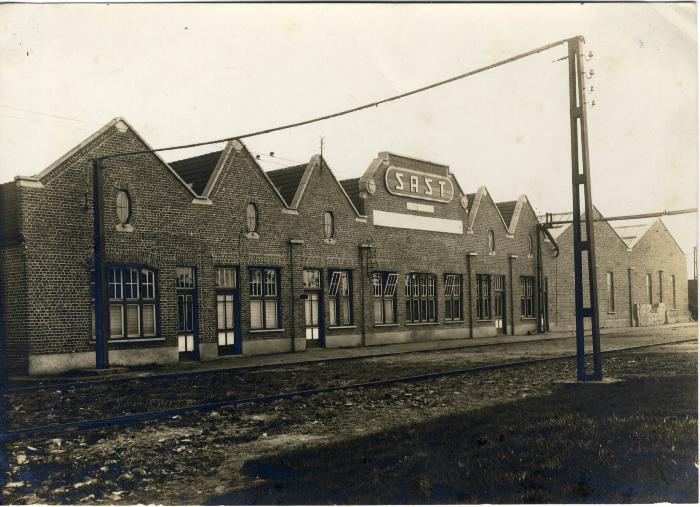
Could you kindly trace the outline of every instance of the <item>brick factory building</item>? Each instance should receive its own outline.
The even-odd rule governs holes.
[[[155,153],[105,160],[105,250],[107,259],[110,327],[109,355],[110,365],[162,364],[188,360],[210,360],[229,355],[302,351],[310,347],[345,347],[416,341],[533,333],[546,329],[573,328],[573,283],[570,226],[553,231],[562,254],[555,258],[553,245],[540,234],[537,218],[526,197],[496,204],[484,187],[467,194],[445,165],[382,152],[358,179],[338,181],[320,156],[311,157],[310,163],[264,173],[243,144],[233,140],[221,151],[167,164]],[[93,226],[90,158],[150,147],[124,120],[118,117],[41,173],[1,185],[0,307],[5,359],[13,374],[44,374],[95,366],[94,293],[91,287]],[[660,221],[644,231],[619,232],[602,220],[596,223],[601,327],[644,325],[688,319],[685,257]],[[537,278],[538,243],[541,251],[542,281]]]

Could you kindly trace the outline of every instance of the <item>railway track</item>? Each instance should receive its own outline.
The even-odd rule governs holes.
[[[191,412],[204,412],[225,407],[262,403],[346,390],[379,387],[402,383],[410,383],[504,369],[522,367],[550,362],[574,359],[576,354],[561,355],[495,364],[470,367],[450,370],[339,385],[292,391],[248,398],[226,398],[218,401],[160,410],[103,418],[54,424],[20,429],[0,434],[0,440],[9,441],[41,435],[61,434],[65,432],[131,424],[149,420],[165,419]],[[640,345],[607,350],[601,353],[607,355],[654,347],[692,342],[697,342],[697,338],[692,338],[665,342]]]

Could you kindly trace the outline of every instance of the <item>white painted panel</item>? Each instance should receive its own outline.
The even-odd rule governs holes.
[[[399,213],[377,210],[373,210],[373,217],[374,225],[379,226],[436,232],[440,232],[456,234],[463,234],[463,225],[462,221],[423,216],[417,216]]]
[[[434,213],[434,206],[432,205],[411,202],[410,201],[406,203],[407,205],[407,210],[426,212],[430,213]]]

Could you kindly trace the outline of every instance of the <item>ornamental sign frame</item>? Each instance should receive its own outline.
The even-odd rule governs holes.
[[[426,200],[443,203],[450,203],[454,197],[455,192],[453,183],[449,177],[439,175],[410,169],[393,166],[389,166],[386,170],[385,175],[385,184],[387,191],[391,194],[403,197]]]

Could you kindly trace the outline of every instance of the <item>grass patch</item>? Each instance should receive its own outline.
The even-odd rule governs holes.
[[[329,445],[304,447],[295,451],[249,461],[244,466],[244,472],[261,480],[256,486],[209,499],[211,504],[370,504],[447,503],[597,503],[698,502],[697,437],[697,377],[688,373],[661,377],[629,379],[616,384],[556,386],[551,394],[435,419]]]

